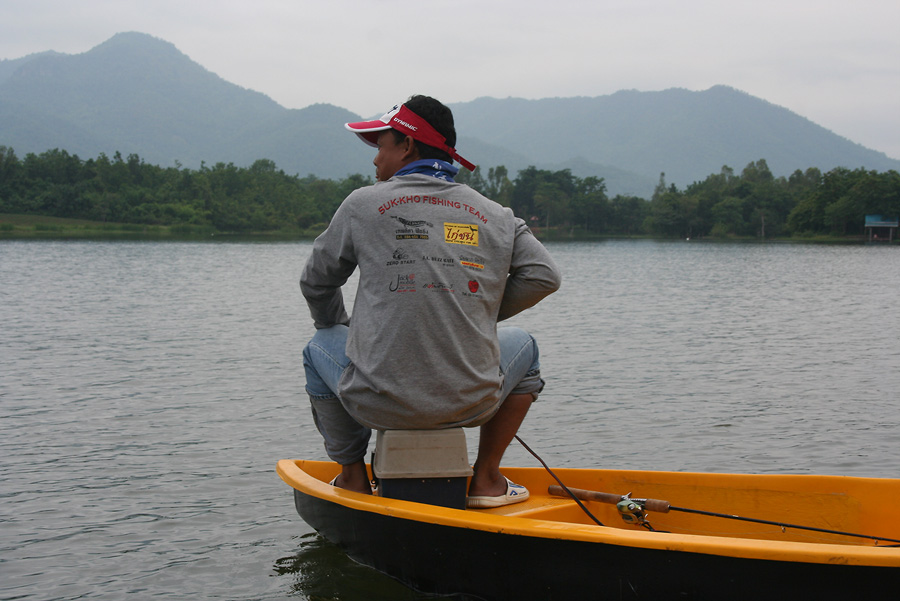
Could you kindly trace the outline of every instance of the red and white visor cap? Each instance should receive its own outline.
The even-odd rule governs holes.
[[[454,159],[469,170],[474,172],[475,166],[457,153],[455,149],[446,145],[446,138],[436,130],[424,119],[403,105],[396,105],[379,119],[345,124],[346,129],[357,134],[362,141],[371,146],[377,147],[377,139],[381,132],[390,129],[394,129],[422,143],[445,151]]]
[[[392,128],[391,123],[391,118],[399,112],[402,105],[395,105],[392,109],[376,120],[348,123],[345,124],[345,128],[357,134],[362,141],[373,147],[377,147],[377,139],[381,132]]]

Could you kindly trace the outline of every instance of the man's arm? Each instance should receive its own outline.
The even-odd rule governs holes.
[[[507,319],[524,310],[533,306],[560,287],[561,281],[561,274],[546,248],[536,239],[523,221],[517,219],[517,226],[509,276],[506,285],[498,316],[498,322]]]
[[[350,220],[343,210],[343,204],[339,208],[327,229],[315,240],[312,252],[303,271],[300,281],[300,286],[317,329],[327,328],[337,324],[349,324],[350,319],[345,308],[341,288],[356,268],[357,263],[350,233]]]

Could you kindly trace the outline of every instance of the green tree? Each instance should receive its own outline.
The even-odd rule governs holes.
[[[733,235],[740,234],[746,230],[746,223],[744,219],[744,204],[742,200],[732,196],[725,198],[715,205],[710,211],[714,225],[710,233],[719,236],[728,234]]]
[[[844,233],[853,213],[852,202],[849,198],[843,200],[859,178],[859,174],[845,168],[835,168],[824,175],[821,184],[817,186],[811,194],[795,206],[788,217],[788,224],[792,231],[798,233],[806,232],[813,233]],[[830,205],[836,206],[829,210]]]
[[[572,222],[590,232],[602,233],[607,231],[610,214],[609,200],[606,194],[606,185],[603,178],[591,176],[581,179],[576,179],[575,193],[570,202]]]
[[[538,185],[535,191],[533,202],[536,209],[542,218],[545,226],[549,228],[552,225],[558,225],[567,224],[569,220],[570,198],[558,183],[553,181],[542,181]],[[551,219],[554,220],[551,225]]]
[[[643,232],[643,224],[649,215],[649,204],[645,199],[634,196],[617,195],[610,203],[608,226],[610,233],[629,235],[635,235]]]
[[[455,175],[454,181],[465,184],[474,190],[486,196],[488,195],[488,185],[482,175],[482,171],[479,167],[473,171],[470,171],[464,168],[461,168],[456,176]]]
[[[5,146],[0,145],[0,212],[12,213],[21,212],[22,166],[13,149]]]
[[[541,173],[535,166],[530,166],[525,169],[519,171],[515,179],[510,206],[513,210],[515,214],[527,221],[532,221],[532,217],[537,218],[534,200],[535,194],[542,178]]]
[[[697,223],[697,211],[698,203],[694,197],[687,196],[678,190],[674,184],[666,188],[665,174],[662,173],[650,202],[649,213],[645,221],[644,228],[651,233],[667,237],[688,237],[692,236]]]
[[[508,176],[508,169],[503,165],[489,168],[488,173],[486,195],[503,206],[510,206],[512,199],[514,185]]]

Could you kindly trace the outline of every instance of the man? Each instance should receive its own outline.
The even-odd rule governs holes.
[[[371,492],[364,461],[371,429],[428,429],[481,426],[480,442],[467,502],[468,507],[491,507],[527,500],[528,490],[503,478],[499,468],[502,456],[543,385],[534,338],[518,328],[498,328],[496,323],[532,306],[560,287],[560,274],[548,252],[512,212],[452,179],[459,170],[451,164],[455,159],[472,171],[475,167],[455,152],[456,134],[451,111],[432,97],[414,96],[378,120],[346,124],[347,128],[378,150],[374,160],[377,183],[350,193],[336,212],[327,230],[317,238],[299,283],[318,331],[304,350],[304,365],[314,418],[330,458],[343,466],[333,485],[362,493]],[[341,287],[358,266],[360,273],[352,320],[345,310]]]

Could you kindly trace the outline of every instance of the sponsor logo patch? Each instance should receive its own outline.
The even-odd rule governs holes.
[[[458,255],[459,265],[472,270],[483,270],[485,266],[482,259],[465,255]]]
[[[467,282],[467,289],[461,291],[461,295],[465,297],[471,297],[480,299],[483,298],[483,293],[482,293],[480,284],[477,280],[473,279]]]
[[[479,243],[479,226],[467,224],[450,223],[444,222],[445,243],[459,244],[478,247]]]
[[[395,230],[395,236],[397,240],[407,240],[420,239],[425,240],[429,239],[429,228],[433,228],[433,224],[423,220],[409,220],[395,216],[391,216],[404,226],[400,229]]]
[[[401,247],[399,247],[394,250],[392,257],[392,260],[386,261],[386,266],[394,266],[404,264],[413,264],[417,261],[414,259],[410,259],[409,254]]]
[[[401,217],[393,216],[391,217],[397,220],[401,223],[407,228],[415,228],[427,226],[428,227],[432,227],[434,225],[425,220],[408,220]]]
[[[389,289],[392,292],[415,292],[416,290],[415,274],[399,274],[396,279],[390,282]]]
[[[431,291],[450,292],[454,291],[452,283],[448,282],[436,281],[431,282],[423,285],[422,289]]]
[[[439,264],[445,266],[452,266],[454,263],[454,259],[450,257],[437,257],[433,256],[423,255],[421,260]]]

